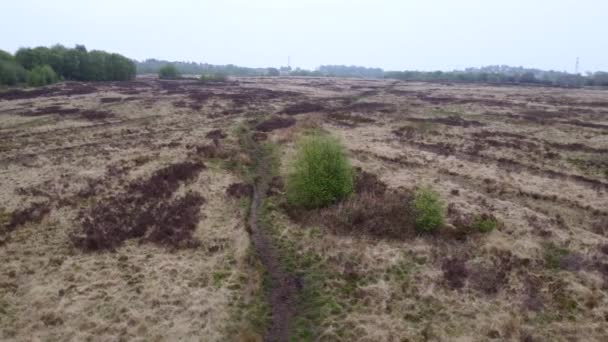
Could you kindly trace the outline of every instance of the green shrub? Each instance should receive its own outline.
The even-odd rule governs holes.
[[[228,76],[226,73],[220,72],[214,72],[212,73],[208,73],[201,75],[200,79],[203,83],[214,82],[223,82],[227,81]]]
[[[288,201],[292,204],[310,209],[322,207],[348,196],[353,190],[353,170],[341,144],[337,139],[327,136],[314,135],[303,138],[298,143],[298,149],[292,165],[293,169],[291,174],[287,178],[286,188]]]
[[[177,69],[173,64],[168,64],[160,68],[160,69],[158,74],[160,79],[176,79],[180,77],[180,74]]]
[[[29,74],[27,82],[29,86],[42,86],[50,84],[57,82],[60,79],[50,66],[46,65],[38,66],[33,68]]]
[[[444,221],[444,216],[443,203],[438,193],[434,191],[429,187],[425,187],[416,191],[414,201],[414,207],[416,228],[421,231],[428,232],[433,231],[441,227]]]
[[[478,231],[483,233],[487,233],[490,232],[496,228],[498,223],[496,219],[492,217],[485,215],[480,216],[476,217],[473,223],[473,228]]]

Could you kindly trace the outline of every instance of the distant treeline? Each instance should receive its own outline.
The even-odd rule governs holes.
[[[161,69],[167,65],[173,65],[179,74],[184,75],[195,75],[218,74],[223,74],[233,76],[279,76],[279,70],[275,68],[256,68],[242,67],[230,64],[226,65],[213,65],[205,63],[185,62],[172,62],[164,60],[148,59],[141,62],[136,62],[137,74],[157,74]]]
[[[385,75],[383,69],[379,68],[369,68],[357,66],[331,65],[323,65],[318,68],[318,70],[322,75],[338,77],[350,77],[373,78],[381,78]]]
[[[447,72],[441,71],[426,72],[420,71],[390,71],[384,73],[384,77],[388,78],[411,81],[426,81],[487,83],[504,84],[537,84],[557,86],[574,87],[589,85],[590,86],[608,86],[608,73],[602,72],[591,73],[584,76],[582,75],[556,71],[547,71],[536,69],[530,69],[521,67],[499,66],[487,66],[480,68],[469,68],[462,71],[451,71]]]
[[[223,74],[233,76],[277,76],[282,75],[299,76],[330,77],[350,77],[373,78],[382,78],[384,73],[383,69],[377,68],[370,68],[355,66],[331,65],[325,65],[321,66],[316,70],[309,70],[297,68],[293,69],[288,67],[274,68],[254,68],[242,67],[230,64],[226,65],[215,65],[203,63],[171,61],[152,59],[148,59],[141,62],[136,62],[138,74],[157,74],[165,65],[173,65],[181,75],[190,75]]]
[[[333,65],[323,65],[314,70],[308,70],[299,68],[293,69],[287,67],[275,68],[250,68],[231,65],[213,65],[204,63],[184,62],[173,62],[151,59],[141,62],[137,62],[137,73],[142,74],[156,74],[164,65],[173,64],[181,75],[222,74],[234,76],[276,76],[280,75],[291,76],[378,78],[387,78],[411,81],[449,82],[490,83],[497,84],[535,84],[570,87],[587,86],[608,86],[608,73],[604,72],[589,73],[585,75],[556,71],[552,71],[500,65],[452,71],[385,71],[380,68],[369,68],[357,66]]]
[[[87,51],[86,46],[78,45],[74,48],[68,48],[61,45],[55,45],[51,47],[22,48],[17,51],[14,56],[7,52],[0,50],[0,84],[7,85],[14,85],[26,82],[31,85],[42,85],[52,83],[60,79],[82,81],[115,81],[130,80],[136,76],[136,67],[133,61],[119,54],[96,50]]]
[[[519,67],[501,66],[490,66],[451,71],[385,71],[380,68],[369,68],[356,66],[334,65],[323,65],[314,70],[287,67],[275,68],[252,68],[233,65],[214,65],[205,63],[185,62],[172,62],[154,59],[150,59],[140,62],[131,60],[121,55],[98,50],[87,51],[84,45],[76,45],[73,49],[60,45],[50,47],[22,48],[13,55],[0,49],[0,85],[15,85],[28,83],[33,86],[48,84],[59,80],[94,81],[112,81],[131,80],[136,74],[158,74],[161,69],[170,64],[177,70],[176,75],[201,75],[208,78],[212,76],[277,76],[281,75],[292,76],[375,78],[388,78],[409,81],[462,82],[504,84],[536,84],[571,87],[586,86],[608,86],[608,73],[604,72],[588,73],[584,75]]]

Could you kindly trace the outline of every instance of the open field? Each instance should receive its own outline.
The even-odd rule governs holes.
[[[270,308],[264,303],[265,273],[248,230],[248,174],[242,170],[255,162],[241,145],[243,127],[251,127],[254,140],[274,143],[279,163],[263,207],[266,230],[271,235],[285,272],[297,275],[301,297],[290,327],[300,340],[345,341],[607,341],[608,335],[608,94],[605,90],[399,82],[392,80],[293,78],[240,78],[224,83],[203,84],[195,80],[161,81],[144,77],[132,82],[94,83],[63,83],[30,91],[10,90],[0,94],[0,340],[40,340],[154,340],[261,341]],[[369,181],[358,183],[386,194],[429,186],[439,192],[446,205],[446,224],[438,234],[384,234],[381,226],[395,215],[381,198],[372,203],[388,217],[375,217],[376,229],[343,227],[334,217],[338,208],[308,212],[305,220],[285,209],[280,178],[287,173],[297,138],[312,127],[340,138],[352,162]],[[490,217],[497,223],[495,229],[485,233],[469,230],[479,217]],[[85,230],[101,232],[90,239],[82,235]],[[141,228],[124,231],[125,221]]]

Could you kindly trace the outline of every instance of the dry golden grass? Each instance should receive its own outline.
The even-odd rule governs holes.
[[[239,180],[238,167],[252,162],[243,155],[227,153],[225,161],[197,154],[197,146],[215,144],[206,134],[220,128],[229,136],[219,142],[226,151],[236,151],[234,127],[268,114],[279,115],[287,105],[303,102],[320,102],[327,111],[298,114],[296,125],[270,132],[266,138],[280,146],[281,161],[290,160],[296,136],[315,128],[342,139],[354,165],[374,174],[392,190],[408,191],[430,184],[451,207],[441,234],[397,239],[339,231],[321,222],[299,225],[284,213],[280,191],[273,196],[270,216],[276,235],[294,260],[314,260],[314,267],[301,270],[324,275],[323,298],[332,305],[319,318],[316,338],[327,341],[521,341],[604,341],[608,337],[607,254],[608,181],[602,160],[608,148],[608,110],[592,104],[606,98],[603,90],[402,83],[385,80],[278,78],[246,78],[238,85],[217,87],[178,82],[162,86],[152,80],[144,80],[144,86],[96,85],[99,91],[93,94],[0,101],[0,259],[0,340],[31,340],[260,340],[260,333],[237,304],[243,304],[252,312],[264,312],[258,305],[262,271],[254,259],[244,223],[244,205],[226,196],[226,188]],[[208,167],[176,192],[196,191],[207,199],[194,235],[202,242],[198,248],[173,250],[132,239],[113,252],[88,253],[72,246],[68,235],[79,227],[78,211],[165,166],[193,158],[203,161]],[[482,214],[492,214],[500,224],[493,232],[464,235],[453,234],[462,222]],[[78,114],[27,116],[23,113],[51,106],[107,111],[114,115],[104,119],[91,119]],[[41,202],[51,210],[40,219],[7,229],[13,214]],[[121,101],[101,103],[100,98],[122,97]]]

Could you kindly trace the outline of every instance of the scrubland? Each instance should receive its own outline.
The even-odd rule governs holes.
[[[289,327],[294,340],[349,341],[605,341],[608,335],[608,102],[605,90],[320,78],[234,78],[224,82],[140,78],[131,82],[84,83],[66,82],[32,90],[0,91],[0,312],[0,340],[156,340],[255,341],[264,338],[274,303],[267,301],[268,274],[252,241],[248,221],[256,161],[243,143],[243,136],[271,147],[276,163],[264,170],[271,173],[260,217],[284,272],[293,275],[299,292]],[[285,186],[300,139],[312,131],[338,138],[354,168],[353,195],[321,208],[297,208],[288,203]],[[444,204],[441,228],[426,231],[416,230],[415,207],[409,206],[421,189],[432,189]]]

